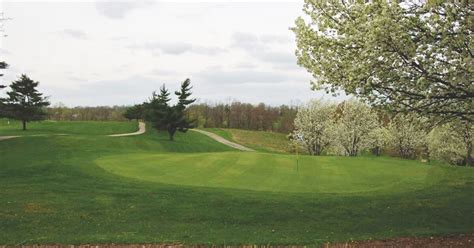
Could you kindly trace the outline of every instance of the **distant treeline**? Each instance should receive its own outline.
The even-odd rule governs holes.
[[[81,107],[75,107],[71,108],[60,104],[52,107],[48,107],[46,110],[48,119],[52,120],[61,121],[121,121],[128,120],[122,115],[128,107],[124,106],[113,106]]]
[[[215,104],[203,103],[191,105],[187,110],[188,116],[191,119],[197,119],[197,126],[208,128],[231,128],[251,130],[269,131],[285,133],[288,133],[292,131],[294,126],[294,121],[297,111],[297,107],[293,106],[282,105],[278,107],[269,106],[262,103],[255,105],[247,103],[233,102],[229,104]]]
[[[228,104],[220,103],[204,103],[194,104],[188,107],[187,112],[188,117],[197,121],[196,125],[200,127],[211,128],[231,128],[251,130],[271,131],[285,133],[290,133],[294,127],[294,121],[297,111],[297,106],[292,106],[282,105],[277,107],[269,106],[262,103],[255,105],[247,103],[233,102]],[[48,119],[59,121],[122,121],[127,120],[123,115],[128,107],[124,106],[75,107],[71,108],[60,104],[47,108]]]

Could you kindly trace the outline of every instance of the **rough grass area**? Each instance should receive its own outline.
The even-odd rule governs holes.
[[[28,122],[26,131],[22,131],[22,123],[16,120],[0,119],[0,136],[17,135],[27,135],[50,134],[64,134],[87,135],[102,135],[135,132],[139,126],[137,122],[119,122],[79,121],[64,121],[60,122],[47,120],[39,122]]]
[[[286,153],[290,152],[290,143],[288,139],[286,134],[279,133],[273,132],[268,132],[245,130],[233,129],[211,128],[207,128],[204,130],[212,132],[221,136],[231,141],[235,142],[262,152],[271,152]]]
[[[324,248],[364,248],[387,247],[396,247],[439,248],[455,247],[458,248],[472,248],[474,245],[474,234],[469,234],[465,235],[461,234],[461,235],[437,236],[425,237],[403,237],[394,239],[380,240],[352,241],[341,243],[326,243],[320,246]],[[123,244],[98,244],[76,245],[22,245],[21,248],[104,248],[203,248],[203,245],[190,245],[171,243],[166,244],[131,244],[127,245]],[[290,245],[286,246],[276,245],[261,245],[257,246],[253,245],[226,245],[225,248],[305,248],[308,246],[300,246]],[[0,248],[8,248],[19,247],[21,246],[0,246]]]
[[[319,245],[357,240],[473,233],[474,177],[473,168],[432,165],[386,158],[365,158],[348,159],[336,157],[308,158],[307,163],[303,161],[297,175],[291,156],[257,153],[251,156],[247,153],[237,152],[197,132],[178,133],[175,142],[168,141],[167,134],[149,130],[145,135],[126,137],[109,137],[102,135],[80,135],[36,137],[0,141],[0,244],[18,245],[37,244],[159,244],[241,245],[245,244],[268,245]],[[76,130],[89,130],[89,123],[74,123]],[[205,182],[206,177],[212,185],[194,185],[192,181]],[[116,123],[101,123],[106,126]],[[158,178],[148,180],[147,176]]]

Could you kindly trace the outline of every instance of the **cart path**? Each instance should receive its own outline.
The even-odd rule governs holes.
[[[0,141],[10,139],[16,138],[21,136],[0,136]]]
[[[0,136],[0,141],[5,140],[16,138],[27,137],[40,137],[57,136],[67,136],[70,134],[35,134],[31,135],[27,135],[23,136],[24,135],[8,136]]]
[[[192,131],[198,132],[203,134],[213,139],[218,142],[228,146],[239,150],[242,151],[252,152],[255,151],[255,150],[236,143],[229,141],[218,135],[210,132],[198,129],[189,129]]]
[[[108,136],[113,137],[117,137],[132,136],[144,134],[146,131],[146,127],[145,123],[140,121],[138,126],[139,130],[135,132],[131,133],[119,134],[108,135]]]
[[[120,134],[106,135],[112,137],[116,137],[131,136],[144,134],[146,131],[146,126],[144,122],[139,122],[138,129],[139,127],[139,130],[135,132],[131,133]],[[22,136],[21,135],[15,136],[0,136],[0,141],[17,138],[22,137],[38,137],[57,136],[66,136],[70,134],[34,134],[36,135],[32,135]]]

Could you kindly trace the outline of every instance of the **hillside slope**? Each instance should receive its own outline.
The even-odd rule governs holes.
[[[247,130],[233,129],[211,128],[207,128],[203,130],[215,133],[226,139],[254,149],[258,151],[267,152],[287,153],[290,152],[290,143],[286,135],[281,133],[258,131]]]

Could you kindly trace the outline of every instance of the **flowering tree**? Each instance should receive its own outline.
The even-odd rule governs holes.
[[[453,164],[474,166],[474,162],[472,157],[472,153],[474,140],[474,124],[463,122],[453,122],[440,126],[433,129],[429,134],[427,140],[430,154],[433,158],[445,161]]]
[[[336,116],[336,122],[334,130],[334,136],[338,146],[340,146],[344,149],[345,155],[352,156],[357,156],[360,151],[364,148],[364,145],[368,143],[369,133],[378,126],[377,116],[373,110],[367,105],[361,102],[352,99],[344,102],[338,106],[338,110]]]
[[[417,148],[425,144],[426,133],[423,128],[422,121],[419,116],[412,114],[399,114],[393,117],[389,125],[390,140],[390,144],[395,148],[400,156],[404,158],[415,158],[416,148]]]
[[[303,107],[299,109],[294,122],[295,130],[292,134],[291,137],[296,143],[304,146],[310,155],[321,155],[324,150],[330,145],[332,136],[331,131],[331,127],[333,124],[333,117],[335,109],[335,105],[318,100],[313,100]]]
[[[359,97],[376,106],[383,106],[397,112],[411,113],[415,112],[428,117],[433,117],[449,120],[454,118],[472,122],[474,118],[474,95],[472,62],[474,46],[472,40],[473,30],[474,1],[414,1],[410,0],[390,1],[323,1],[305,0],[304,8],[305,16],[297,19],[293,30],[296,35],[298,63],[315,76],[314,88],[334,92],[341,90]]]
[[[389,131],[386,127],[380,126],[376,128],[369,132],[366,144],[367,148],[368,146],[376,156],[380,156],[383,149],[389,145],[390,139],[390,133]]]

